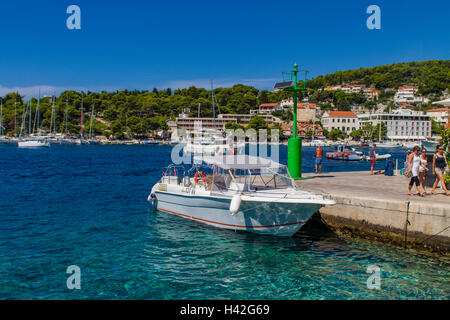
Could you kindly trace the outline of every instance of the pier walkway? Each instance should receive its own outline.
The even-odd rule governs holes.
[[[446,196],[440,188],[436,189],[436,194],[422,197],[414,195],[410,196],[406,194],[409,182],[407,178],[403,176],[370,175],[368,171],[362,172],[339,172],[316,174],[302,174],[307,179],[296,181],[300,189],[327,194],[336,201],[336,205],[324,207],[320,211],[320,215],[324,223],[337,232],[392,243],[398,245],[431,251],[436,251],[447,255],[450,248],[450,196]]]

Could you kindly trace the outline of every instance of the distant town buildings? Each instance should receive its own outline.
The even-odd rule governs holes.
[[[444,125],[449,126],[450,108],[437,108],[424,112],[418,112],[416,103],[428,103],[428,99],[416,95],[418,90],[415,86],[400,86],[393,97],[395,105],[400,108],[391,111],[391,104],[371,104],[371,108],[361,105],[350,106],[351,111],[325,111],[320,118],[320,106],[305,99],[297,104],[298,135],[304,137],[308,132],[317,137],[323,136],[323,130],[331,131],[337,128],[348,136],[351,132],[364,127],[366,123],[375,126],[382,122],[387,127],[387,138],[394,140],[416,140],[431,137],[431,118]],[[257,115],[263,117],[269,128],[280,123],[284,136],[292,136],[292,122],[286,123],[271,114],[275,111],[284,110],[293,110],[293,99],[289,98],[276,103],[263,103],[256,109],[250,110],[250,114],[221,114],[215,118],[197,118],[188,116],[188,109],[169,125],[172,131],[176,128],[190,131],[194,129],[195,123],[201,120],[202,128],[223,130],[228,122],[237,123],[246,128],[252,118]],[[347,93],[361,93],[369,100],[375,101],[379,99],[380,91],[356,82],[326,87],[325,91],[341,90]],[[313,124],[317,120],[321,120],[322,126]]]
[[[225,125],[229,122],[243,124],[248,123],[256,115],[248,114],[219,114],[215,119],[211,117],[197,118],[199,117],[186,117],[185,114],[181,114],[175,121],[176,127],[180,129],[184,129],[192,132],[197,124],[201,123],[202,128],[206,129],[210,129],[225,130]],[[282,120],[272,115],[264,114],[259,114],[269,125],[274,124],[281,124]]]
[[[428,103],[429,100],[420,96],[416,96],[416,94],[418,90],[416,87],[412,86],[402,86],[400,87],[399,87],[395,95],[394,96],[394,102],[399,104],[402,103]]]
[[[386,135],[388,139],[397,140],[414,140],[423,139],[431,137],[431,121],[429,115],[425,115],[424,112],[420,112],[403,109],[398,109],[389,114],[385,113],[364,114],[358,115],[358,121],[361,129],[367,122],[374,126],[382,122],[385,124],[387,131]]]
[[[242,123],[247,123],[256,115],[248,114],[219,114],[217,118],[223,120],[227,122]],[[261,117],[269,124],[277,124],[282,122],[281,119],[269,114],[259,114],[257,115]]]
[[[327,111],[322,115],[321,122],[325,130],[330,131],[334,129],[338,129],[348,135],[353,131],[359,129],[359,124],[357,115],[351,111]]]
[[[275,111],[281,110],[282,109],[279,103],[264,103],[259,106],[259,109],[254,109],[250,110],[250,114],[257,114],[259,113],[270,114]]]
[[[445,125],[448,123],[450,115],[450,108],[438,108],[436,109],[428,110],[426,113],[434,120],[439,123]]]
[[[307,122],[312,121],[313,123],[316,119],[317,105],[313,103],[307,102],[302,102],[297,105],[297,120],[300,122]]]
[[[323,129],[321,125],[319,124],[314,124],[301,122],[297,122],[297,130],[298,136],[303,137],[305,137],[308,132],[312,133],[312,136],[317,137],[323,137]],[[284,136],[288,137],[292,137],[293,133],[293,127],[292,123],[285,123],[281,125],[281,126],[283,133]]]
[[[326,91],[332,91],[341,90],[346,93],[363,93],[364,96],[369,100],[373,101],[378,100],[380,92],[381,91],[374,88],[367,87],[363,84],[359,84],[359,83],[354,82],[350,84],[339,85],[329,86],[324,89]]]

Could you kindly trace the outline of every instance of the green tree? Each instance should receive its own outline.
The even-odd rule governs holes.
[[[334,129],[329,132],[328,133],[327,137],[332,140],[343,139],[344,139],[345,135],[340,129]]]
[[[381,139],[381,140],[385,139],[387,133],[387,129],[385,123],[383,122],[381,122],[381,133],[380,130],[380,124],[377,124],[377,125],[373,127],[372,136],[372,140],[377,140]]]
[[[258,131],[262,129],[268,129],[268,125],[264,118],[260,116],[254,116],[249,122],[247,127],[247,131],[249,129],[255,129],[257,133]]]
[[[361,129],[356,129],[358,130],[353,130],[350,134],[351,138],[355,140],[360,140],[363,135],[363,130]]]
[[[230,130],[234,130],[243,129],[243,127],[237,123],[233,122],[227,122],[225,125],[225,129]]]

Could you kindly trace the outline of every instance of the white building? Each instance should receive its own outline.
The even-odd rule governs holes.
[[[418,90],[416,87],[412,86],[400,86],[394,97],[394,102],[397,103],[428,103],[428,99],[419,96],[415,96],[415,95]]]
[[[450,114],[450,108],[437,108],[439,109],[435,109],[429,110],[425,113],[435,120],[435,121],[445,125],[446,123],[447,125]]]
[[[282,110],[282,108],[279,103],[264,103],[259,106],[259,109],[254,109],[250,110],[250,114],[258,114],[262,113],[267,114],[271,114],[272,112]]]
[[[379,98],[380,90],[376,90],[375,88],[367,87],[363,84],[358,84],[360,83],[353,82],[352,84],[342,85],[329,86],[325,88],[325,91],[332,91],[341,90],[346,93],[363,93],[364,96],[369,100],[375,101]]]
[[[347,134],[347,136],[351,132],[355,130],[359,129],[359,125],[358,118],[354,112],[350,111],[325,111],[321,119],[321,122],[324,129],[330,131],[334,129],[338,129]]]
[[[292,97],[291,97],[284,100],[280,101],[279,105],[284,109],[289,109],[293,110],[294,102]],[[307,97],[301,101],[302,103],[307,102],[309,101]],[[300,101],[298,103],[300,104]]]
[[[409,110],[398,109],[393,112],[388,114],[386,113],[360,114],[358,117],[360,128],[364,127],[365,123],[369,123],[374,126],[383,121],[387,129],[386,135],[388,139],[395,140],[422,140],[431,137],[431,123],[430,116],[423,113]]]

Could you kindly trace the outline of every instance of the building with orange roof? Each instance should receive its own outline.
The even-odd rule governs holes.
[[[362,92],[364,96],[368,99],[373,101],[378,99],[380,92],[380,90],[376,90],[375,88],[367,87],[363,84],[358,83],[357,81],[354,81],[349,84],[339,85],[329,86],[324,89],[326,91],[332,91],[341,90],[345,92],[346,93],[358,93]]]
[[[251,114],[255,114],[259,113],[270,114],[275,111],[280,110],[281,110],[281,107],[279,103],[264,103],[259,106],[259,109],[255,109],[250,111]]]
[[[418,90],[416,87],[412,86],[400,86],[394,96],[394,102],[397,103],[428,103],[429,99],[421,97],[422,96],[416,96],[416,94]]]
[[[446,125],[450,116],[450,108],[435,108],[437,109],[433,109],[426,111],[426,114],[430,116],[433,120],[444,125]]]
[[[317,137],[323,137],[323,129],[321,125],[319,124],[314,124],[303,122],[299,122],[297,123],[297,127],[298,135],[301,137],[305,137],[306,133],[310,131],[312,131],[314,136]],[[293,135],[292,131],[293,127],[292,123],[283,123],[281,126],[284,136],[289,137]]]
[[[314,103],[306,102],[302,102],[297,105],[297,120],[300,122],[306,122],[313,121],[316,119],[317,105]]]
[[[355,130],[359,129],[359,125],[358,118],[354,112],[350,111],[326,111],[322,116],[321,121],[324,129],[330,131],[334,129],[338,129],[347,134],[347,136],[351,132]]]

